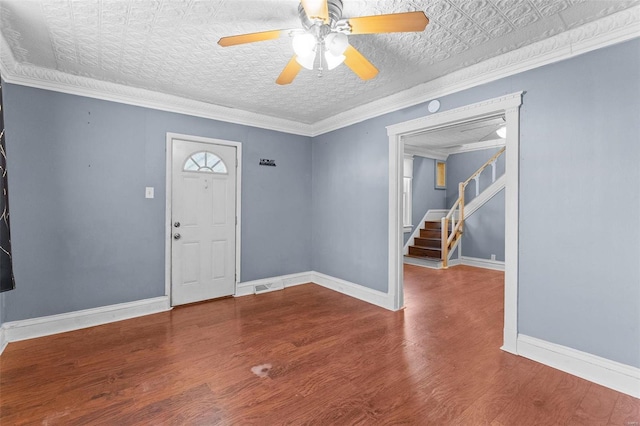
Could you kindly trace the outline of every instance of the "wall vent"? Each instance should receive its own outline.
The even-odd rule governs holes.
[[[283,290],[284,289],[284,285],[282,280],[279,280],[274,282],[262,284],[254,285],[254,294],[258,294],[263,293],[279,290]]]

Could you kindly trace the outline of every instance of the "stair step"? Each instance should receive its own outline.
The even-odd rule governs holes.
[[[439,221],[425,221],[424,228],[424,229],[431,230],[440,230],[441,228],[441,222]]]
[[[441,238],[430,238],[416,237],[414,240],[414,246],[422,247],[427,248],[433,248],[440,249],[441,247]]]
[[[409,246],[408,254],[411,256],[426,257],[438,259],[441,259],[441,251],[440,249],[420,247],[414,246]]]
[[[441,230],[425,229],[421,229],[420,232],[420,238],[441,238]]]

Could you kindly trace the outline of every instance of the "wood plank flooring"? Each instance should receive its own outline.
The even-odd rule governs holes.
[[[173,311],[63,334],[9,344],[0,358],[0,424],[126,425],[139,424],[250,425],[311,424],[327,425],[376,424],[458,425],[640,425],[640,401],[542,365],[501,351],[503,304],[503,273],[458,265],[444,272],[407,265],[405,269],[406,310],[393,313],[309,283],[281,291],[178,308]],[[252,367],[259,367],[265,378],[252,373]]]

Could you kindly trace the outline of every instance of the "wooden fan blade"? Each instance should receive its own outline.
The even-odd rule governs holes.
[[[412,12],[349,18],[348,21],[351,27],[351,34],[368,34],[397,32],[417,32],[424,31],[429,21],[426,15],[423,11]]]
[[[292,83],[295,78],[301,69],[303,67],[297,62],[295,54],[293,57],[285,67],[281,73],[276,81],[277,84],[282,85],[286,85]]]
[[[223,37],[218,41],[218,44],[223,47],[233,46],[236,45],[276,39],[287,32],[284,30],[273,30],[270,31],[251,33],[233,36]]]
[[[378,69],[372,64],[356,49],[353,46],[349,45],[344,53],[346,58],[344,62],[354,73],[364,80],[368,80],[374,78],[378,73]]]
[[[302,5],[306,13],[308,18],[312,21],[319,19],[326,23],[330,22],[329,21],[329,17],[328,6],[327,0],[301,0]]]

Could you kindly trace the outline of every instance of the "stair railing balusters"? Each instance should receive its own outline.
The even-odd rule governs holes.
[[[491,163],[492,169],[492,182],[493,184],[496,180],[496,165],[497,159]]]
[[[497,160],[505,151],[506,147],[503,147],[481,167],[464,182],[459,183],[459,196],[445,217],[441,218],[441,232],[442,242],[441,247],[442,261],[442,265],[445,270],[448,266],[449,253],[461,237],[463,232],[464,225],[465,189],[471,180],[475,180],[476,191],[476,198],[479,194],[479,176],[490,164],[492,167],[492,182],[496,182],[496,164]],[[449,225],[451,222],[451,232],[449,232]],[[456,209],[458,214],[456,220]]]
[[[443,263],[442,266],[445,269],[447,269],[448,257],[448,228],[449,224],[448,215],[441,219],[441,254]]]

